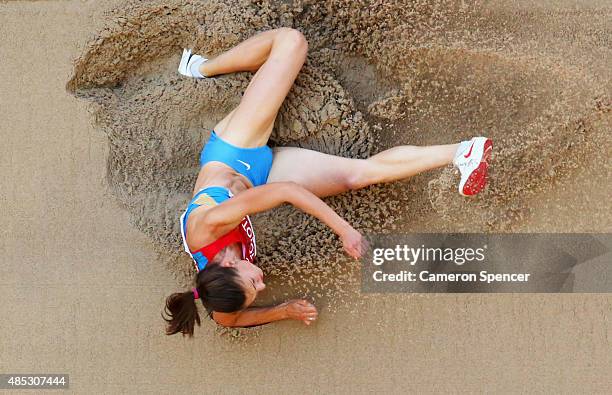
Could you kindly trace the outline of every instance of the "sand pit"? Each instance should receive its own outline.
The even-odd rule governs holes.
[[[247,1],[131,1],[107,15],[107,26],[92,39],[76,62],[67,89],[90,102],[95,125],[108,136],[110,151],[107,167],[108,181],[115,196],[131,214],[131,222],[151,239],[185,282],[193,275],[189,259],[181,254],[178,218],[187,203],[198,169],[198,155],[211,127],[236,105],[250,78],[247,72],[200,81],[181,78],[175,71],[182,46],[213,56],[261,30],[288,25],[302,30],[311,45],[308,60],[279,115],[270,144],[298,146],[349,157],[364,157],[397,144],[427,144],[451,142],[485,133],[496,141],[490,187],[475,199],[461,198],[455,189],[457,177],[451,168],[418,176],[409,181],[378,186],[328,199],[329,204],[361,232],[424,231],[518,231],[530,229],[565,231],[599,231],[611,228],[610,214],[595,223],[580,218],[607,210],[604,201],[593,202],[579,218],[571,209],[593,193],[610,196],[610,185],[595,182],[609,177],[611,84],[608,70],[610,35],[605,35],[607,14],[588,14],[589,25],[574,25],[574,30],[557,30],[561,20],[586,17],[529,10],[524,17],[540,20],[555,33],[542,34],[525,27],[503,12],[484,12],[478,2],[458,5],[453,0],[411,4],[405,2],[327,1],[260,2],[259,6]],[[260,263],[278,290],[270,297],[305,296],[335,300],[358,289],[357,265],[345,257],[335,236],[317,221],[288,206],[254,217],[260,243]],[[542,202],[567,182],[580,187],[556,209]],[[548,210],[548,217],[563,213],[555,228],[534,219],[541,210]],[[594,41],[597,45],[586,48],[581,43]],[[578,181],[574,180],[578,170],[585,172]]]
[[[160,311],[167,296],[181,287],[171,275],[191,268],[178,243],[177,215],[188,198],[206,129],[236,103],[249,75],[237,75],[199,82],[176,78],[175,67],[183,44],[221,50],[255,31],[276,25],[296,26],[310,39],[311,51],[302,79],[307,92],[295,92],[323,102],[305,106],[303,114],[332,102],[328,109],[297,117],[284,108],[284,127],[275,129],[275,144],[315,144],[324,132],[334,134],[338,109],[349,124],[341,133],[359,130],[360,143],[340,142],[343,150],[359,157],[398,143],[438,143],[491,129],[497,142],[491,183],[481,198],[465,200],[455,194],[456,175],[446,169],[421,175],[403,183],[369,189],[329,201],[359,227],[416,232],[435,230],[543,231],[610,230],[610,119],[612,11],[609,0],[496,0],[479,3],[424,1],[414,10],[394,2],[292,2],[281,7],[250,1],[238,6],[197,2],[142,2],[120,0],[0,1],[1,62],[0,107],[2,215],[0,313],[7,318],[0,335],[0,370],[5,373],[70,373],[70,390],[76,393],[223,393],[230,392],[399,393],[463,392],[472,393],[609,393],[612,364],[610,349],[612,299],[609,294],[380,294],[346,300],[358,277],[329,232],[323,253],[315,249],[321,229],[306,226],[310,220],[292,210],[278,212],[299,229],[290,233],[278,228],[273,212],[256,220],[265,256],[290,253],[295,240],[311,262],[267,260],[264,270],[296,273],[277,277],[270,291],[314,298],[321,316],[312,327],[291,320],[218,337],[214,323],[205,320],[192,339],[165,335]],[[582,267],[596,281],[606,282],[607,258]],[[178,258],[156,257],[152,245]],[[335,137],[320,148],[336,151]],[[326,293],[339,303],[332,313]]]

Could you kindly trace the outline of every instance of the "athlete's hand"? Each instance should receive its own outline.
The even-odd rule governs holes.
[[[318,313],[316,307],[311,303],[305,300],[291,300],[284,303],[285,305],[285,311],[288,318],[295,320],[302,321],[305,325],[309,325],[313,323],[318,317]]]
[[[367,242],[363,236],[358,231],[351,227],[349,230],[341,235],[341,239],[345,250],[352,258],[359,259],[363,255],[367,248]]]

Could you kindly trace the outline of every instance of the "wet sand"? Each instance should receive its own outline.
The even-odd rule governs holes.
[[[321,392],[556,391],[604,392],[611,372],[610,335],[611,298],[606,295],[445,295],[359,296],[357,266],[343,257],[338,244],[321,225],[287,207],[255,218],[262,245],[262,265],[274,284],[267,300],[309,295],[321,309],[320,321],[310,329],[289,321],[253,330],[221,331],[207,321],[192,340],[164,336],[160,312],[165,297],[188,282],[190,263],[180,252],[177,218],[197,172],[197,155],[211,125],[238,101],[249,74],[228,76],[202,83],[179,78],[173,70],[183,44],[218,52],[260,29],[292,24],[304,32],[312,45],[308,63],[282,112],[271,144],[304,146],[346,156],[363,157],[397,143],[428,144],[468,137],[472,130],[488,130],[497,142],[491,185],[479,199],[465,201],[452,189],[457,176],[449,169],[428,173],[403,183],[372,188],[328,200],[361,231],[610,231],[610,162],[610,9],[602,2],[546,2],[535,8],[527,2],[489,2],[483,7],[468,5],[461,9],[443,1],[400,11],[390,2],[376,13],[358,4],[330,2],[327,10],[318,5],[253,8],[248,2],[228,3],[179,1],[137,3],[105,1],[0,2],[0,31],[2,35],[1,118],[3,211],[1,309],[5,322],[0,337],[0,372],[68,372],[75,392],[172,392],[317,391]],[[38,55],[24,58],[22,51]]]

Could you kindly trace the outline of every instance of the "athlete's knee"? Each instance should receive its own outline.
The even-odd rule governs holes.
[[[371,177],[367,170],[367,165],[366,160],[360,159],[352,159],[352,165],[346,175],[344,180],[345,186],[347,190],[358,190],[371,185]]]
[[[298,30],[291,28],[282,28],[281,36],[283,41],[283,45],[290,51],[294,54],[301,54],[305,56],[307,52],[308,48],[308,43],[304,35]]]

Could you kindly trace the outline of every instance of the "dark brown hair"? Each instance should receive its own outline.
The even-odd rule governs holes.
[[[211,264],[196,275],[196,289],[205,308],[209,311],[209,315],[214,311],[228,313],[239,311],[243,308],[246,298],[242,283],[235,268],[222,266],[218,264]],[[166,335],[172,335],[180,332],[184,335],[193,336],[195,324],[200,325],[200,318],[192,290],[181,293],[174,293],[167,298],[163,318],[168,324],[166,330]]]

